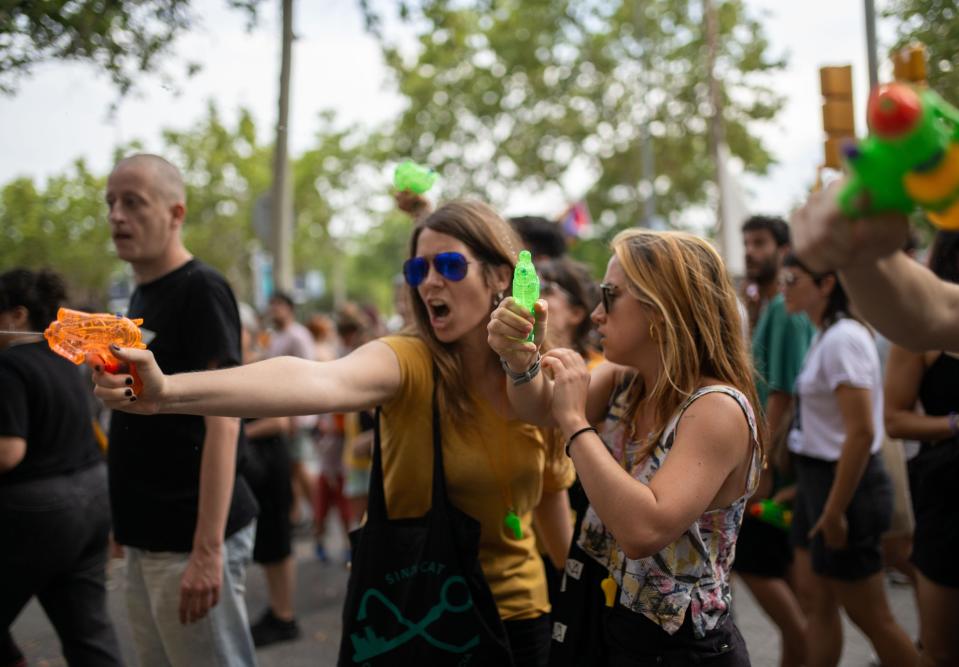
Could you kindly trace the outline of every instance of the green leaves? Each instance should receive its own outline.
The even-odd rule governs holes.
[[[108,74],[122,96],[131,90],[138,75],[157,70],[178,36],[193,27],[195,19],[190,0],[109,0],[7,0],[0,15],[0,93],[14,93],[20,78],[27,75],[36,64],[51,60],[71,60],[93,64]],[[228,0],[229,5],[247,12],[251,27],[255,21],[257,7],[262,0]],[[184,73],[188,76],[196,71],[196,63],[187,63]]]
[[[689,0],[653,0],[648,2],[536,0],[471,3],[423,0],[408,3],[406,27],[416,32],[417,49],[409,53],[383,39],[384,56],[409,104],[396,126],[396,151],[441,171],[445,193],[481,192],[500,205],[517,185],[534,189],[554,184],[562,189],[573,173],[588,173],[595,179],[586,199],[595,217],[615,221],[613,228],[637,224],[647,181],[657,179],[658,213],[668,219],[688,206],[706,203],[706,183],[714,172],[707,142],[708,101],[701,2]],[[782,58],[771,56],[761,25],[747,14],[741,0],[729,0],[719,5],[720,45],[717,72],[723,83],[724,118],[731,152],[743,159],[747,170],[763,174],[774,158],[750,129],[752,123],[772,120],[783,102],[769,85],[768,75],[783,67]],[[643,174],[640,147],[642,124],[649,123],[656,167],[655,174]],[[380,26],[380,16],[370,20]]]
[[[901,24],[894,48],[900,48],[917,40],[926,46],[928,55],[927,77],[929,85],[953,105],[959,106],[959,51],[955,48],[959,41],[959,9],[954,0],[890,0],[882,16],[896,18]]]

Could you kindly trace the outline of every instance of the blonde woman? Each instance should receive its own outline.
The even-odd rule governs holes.
[[[719,256],[706,242],[687,233],[629,230],[615,237],[599,304],[593,313],[608,361],[589,372],[581,356],[568,348],[543,353],[540,363],[545,370],[526,383],[508,385],[511,402],[523,419],[560,428],[591,505],[575,545],[610,572],[602,587],[607,599],[591,664],[694,664],[706,659],[717,665],[748,665],[747,649],[729,614],[731,563],[746,501],[756,488],[763,454],[752,406],[755,402],[752,369],[742,330],[736,296]],[[533,325],[510,298],[493,313],[488,341],[515,374],[536,367],[540,354],[532,343],[521,342]],[[547,328],[548,308],[540,301],[537,329]],[[567,564],[568,585],[578,566]],[[593,427],[605,421],[602,439]],[[563,636],[563,628],[554,628],[554,638]]]
[[[550,639],[546,582],[531,529],[533,514],[554,559],[561,562],[570,534],[567,489],[573,479],[572,467],[547,466],[547,441],[541,430],[519,421],[508,400],[500,361],[485,342],[490,313],[509,288],[519,241],[508,224],[487,205],[477,202],[452,202],[416,223],[404,272],[413,309],[415,334],[384,337],[361,346],[341,359],[321,363],[286,357],[221,371],[164,376],[148,351],[122,350],[117,354],[135,364],[145,387],[137,398],[126,387],[127,376],[96,373],[97,393],[112,408],[151,414],[159,412],[243,416],[276,416],[358,411],[381,406],[382,462],[389,519],[423,516],[430,508],[433,451],[431,398],[435,383],[447,490],[451,504],[480,522],[479,562],[506,630],[514,666],[542,666],[546,662]],[[518,520],[518,534],[503,523],[508,513]]]

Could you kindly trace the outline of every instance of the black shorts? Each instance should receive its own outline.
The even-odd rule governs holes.
[[[732,567],[733,571],[743,574],[769,578],[785,578],[792,560],[792,548],[787,531],[745,514],[736,544],[735,557]]]
[[[254,561],[261,564],[269,564],[281,561],[292,553],[292,528],[290,522],[290,512],[293,501],[290,472],[291,466],[289,453],[282,439],[278,438],[251,439],[243,473],[260,507],[257,523],[253,555]]]
[[[936,584],[959,589],[959,565],[956,560],[959,549],[959,504],[955,492],[959,479],[959,440],[953,439],[931,446],[924,443],[919,455],[910,462],[910,475],[915,481],[911,490],[915,509],[915,529],[913,543],[912,561],[921,573]]]
[[[848,526],[848,541],[846,549],[834,550],[826,548],[821,532],[809,541],[808,533],[819,518],[829,494],[834,478],[836,463],[797,455],[794,460],[797,477],[797,490],[791,536],[793,546],[810,550],[813,571],[818,575],[846,581],[860,580],[879,572],[882,567],[880,545],[882,535],[890,526],[893,509],[893,488],[877,454],[870,459],[846,511]]]
[[[687,667],[691,665],[706,664],[715,667],[749,667],[750,661],[746,644],[732,618],[728,615],[702,638],[695,637],[688,609],[683,623],[675,633],[670,635],[658,625],[642,614],[634,612],[618,604],[611,608],[603,608],[603,637],[606,655],[605,662],[596,661],[589,663],[595,665],[604,664],[608,667],[634,667],[638,665],[654,665],[666,667]]]

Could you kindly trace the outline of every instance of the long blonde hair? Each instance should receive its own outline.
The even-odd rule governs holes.
[[[456,238],[467,246],[481,263],[487,286],[493,277],[493,267],[507,266],[512,270],[522,242],[510,225],[489,206],[479,201],[461,200],[447,203],[417,223],[410,240],[409,257],[415,257],[419,236],[425,228]],[[469,382],[464,373],[461,360],[454,350],[453,344],[443,343],[436,336],[430,324],[429,313],[416,288],[407,286],[414,322],[414,334],[427,343],[439,375],[438,398],[441,410],[450,414],[454,420],[463,423],[470,413],[468,394],[464,389]],[[489,312],[494,308],[491,301]],[[496,354],[490,349],[490,355]]]
[[[698,387],[703,377],[710,376],[737,389],[746,395],[760,421],[751,357],[744,338],[737,296],[720,257],[710,244],[699,237],[686,233],[630,229],[615,236],[611,246],[627,278],[626,291],[663,318],[663,325],[656,328],[655,340],[662,364],[662,371],[652,387],[644,387],[637,375],[627,394],[625,419],[632,439],[640,404],[646,402],[653,406],[653,437],[646,442],[639,453],[641,457],[651,452],[677,409]],[[759,447],[763,447],[763,429],[760,425]]]

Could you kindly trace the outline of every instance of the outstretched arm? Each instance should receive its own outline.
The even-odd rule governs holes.
[[[135,364],[143,385],[140,395],[134,396],[131,389],[132,377],[128,375],[111,375],[98,370],[94,372],[95,393],[108,407],[141,414],[172,413],[237,417],[260,417],[306,415],[334,412],[350,412],[373,407],[390,399],[400,387],[400,367],[394,352],[384,342],[374,341],[359,348],[346,357],[328,362],[315,362],[289,357],[281,357],[229,369],[164,376],[149,350],[119,349],[113,351],[119,359]]]
[[[942,281],[929,270],[899,251],[872,264],[848,267],[839,274],[852,302],[865,319],[892,341],[915,351],[936,349],[959,350],[959,285]]]
[[[846,181],[837,181],[824,190],[813,194],[792,216],[791,223],[794,251],[813,272],[837,270],[853,304],[871,324],[894,342],[914,350],[941,349],[959,350],[959,285],[944,282],[900,251],[908,235],[908,220],[905,215],[894,213],[881,214],[856,220],[845,217],[838,206],[837,198]]]

